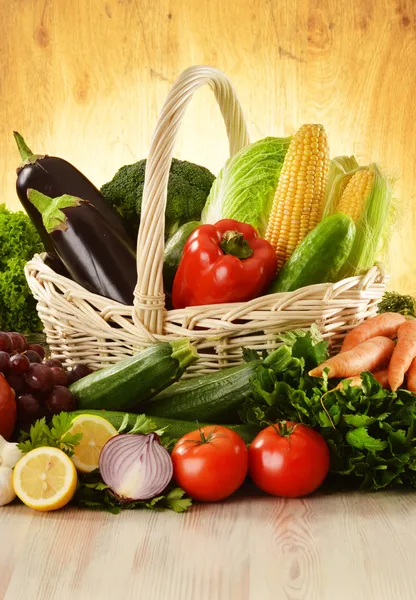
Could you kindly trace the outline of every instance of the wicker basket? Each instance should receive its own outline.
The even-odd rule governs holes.
[[[317,324],[324,337],[329,339],[332,352],[338,348],[347,330],[376,312],[376,306],[386,288],[387,276],[381,265],[374,266],[363,277],[352,277],[333,284],[316,284],[292,292],[268,295],[243,303],[201,306],[169,311],[165,310],[162,275],[164,244],[164,214],[169,173],[176,135],[186,108],[194,92],[206,83],[214,92],[226,124],[231,156],[249,142],[243,114],[232,86],[223,73],[211,67],[191,67],[182,73],[168,95],[155,130],[147,162],[141,221],[137,245],[137,260],[138,280],[134,295],[133,306],[126,306],[89,292],[74,282],[57,274],[44,263],[41,255],[36,255],[26,266],[25,272],[31,290],[38,303],[38,310],[52,355],[67,364],[86,363],[96,370],[114,363],[154,343],[187,337],[199,348],[200,360],[189,370],[189,375],[210,372],[242,362],[241,348],[274,349],[279,345],[276,335],[285,331],[308,327],[313,323]]]

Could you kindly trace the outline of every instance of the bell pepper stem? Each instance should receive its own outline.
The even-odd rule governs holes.
[[[245,259],[250,257],[253,253],[252,249],[242,233],[235,231],[228,231],[224,232],[220,245],[221,248],[225,254],[229,254],[236,257],[240,259]]]

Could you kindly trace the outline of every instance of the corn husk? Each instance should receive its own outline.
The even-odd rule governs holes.
[[[376,163],[365,166],[360,166],[354,157],[339,157],[331,162],[324,215],[340,212],[338,207],[347,186],[355,173],[362,170],[368,170],[374,174],[372,184],[368,196],[362,199],[362,208],[356,223],[356,235],[350,255],[340,274],[341,278],[363,274],[378,261],[383,260],[388,248],[396,213],[392,187],[390,180],[381,170]]]

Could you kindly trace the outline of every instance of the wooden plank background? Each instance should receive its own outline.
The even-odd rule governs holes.
[[[289,135],[304,122],[323,122],[329,135],[332,156],[353,153],[362,161],[378,161],[395,179],[401,217],[391,245],[389,267],[392,274],[391,287],[416,295],[416,271],[413,260],[416,253],[416,131],[416,2],[412,0],[60,0],[0,0],[0,78],[0,200],[17,209],[19,205],[14,189],[15,169],[19,161],[12,135],[14,128],[22,133],[34,151],[64,156],[100,186],[122,165],[146,156],[157,115],[170,86],[181,71],[192,64],[210,64],[223,70],[232,80],[244,109],[252,141],[267,135]],[[227,142],[221,119],[210,90],[199,91],[190,107],[177,144],[176,156],[204,164],[217,173],[227,156]]]

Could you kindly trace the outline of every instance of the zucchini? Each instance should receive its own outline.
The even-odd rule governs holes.
[[[162,417],[149,416],[158,429],[166,428],[166,436],[170,439],[176,441],[184,435],[201,427],[212,425],[212,423],[202,423],[195,421],[175,420]],[[122,423],[125,416],[125,412],[121,412],[98,410],[77,410],[68,414],[74,418],[81,414],[88,414],[100,416],[106,419],[118,430]],[[232,424],[226,426],[239,434],[248,445],[259,432],[260,428],[253,425]],[[137,414],[129,413],[128,428],[132,428],[136,422]]]
[[[325,218],[304,238],[283,267],[269,289],[267,293],[289,292],[305,286],[327,282],[334,282],[338,280],[340,271],[348,258],[354,242],[356,229],[352,218],[344,214],[340,213],[331,215]]]
[[[152,345],[135,355],[127,358],[116,364],[95,372],[72,384],[69,388],[77,400],[77,408],[82,409],[100,409],[125,411],[134,410],[144,402],[179,379],[185,371],[186,367],[196,361],[198,354],[195,347],[186,339],[171,342]]]
[[[249,363],[224,369],[214,373],[193,378],[188,380],[184,380],[169,387],[150,400],[145,407],[145,412],[151,416],[161,416],[173,419],[195,420],[196,419],[209,422],[232,423],[238,420],[238,409],[251,393],[250,379],[259,363],[257,360]]]
[[[201,225],[201,222],[195,221],[190,221],[190,222],[183,224],[172,236],[167,242],[165,246],[163,272],[164,286],[166,290],[171,290],[172,288],[175,275],[183,254],[184,247],[188,238],[195,229]]]

